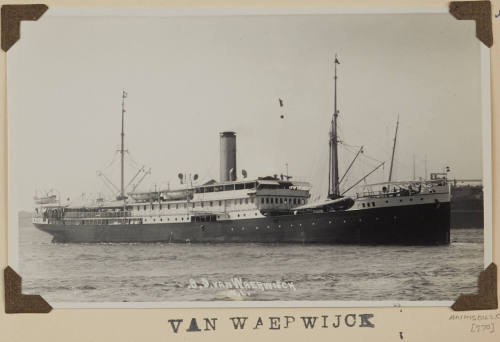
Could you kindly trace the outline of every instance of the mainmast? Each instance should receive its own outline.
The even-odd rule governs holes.
[[[390,168],[389,177],[388,181],[391,182],[392,178],[393,163],[394,159],[395,151],[396,146],[398,129],[399,123],[399,115],[398,115],[396,127],[394,139],[392,153]]]
[[[126,198],[125,194],[124,179],[125,178],[124,171],[124,156],[125,152],[124,145],[124,139],[125,135],[124,130],[124,115],[126,111],[125,108],[125,99],[127,96],[127,94],[124,89],[122,92],[122,110],[121,131],[121,146],[120,150],[121,158],[121,181],[120,194],[118,198],[118,200],[125,200]]]
[[[329,143],[330,147],[330,152],[329,159],[330,163],[329,168],[329,183],[328,198],[336,198],[340,197],[339,183],[338,160],[338,147],[337,124],[338,113],[337,104],[337,64],[340,64],[337,55],[335,55],[334,68],[335,72],[334,79],[334,113],[333,118],[331,122],[330,139]]]

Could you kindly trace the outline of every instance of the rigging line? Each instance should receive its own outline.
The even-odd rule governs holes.
[[[143,168],[140,168],[130,180],[126,186],[125,187],[125,191],[132,183],[133,185],[134,180],[138,177],[140,173],[144,171],[145,173],[145,167],[141,167]]]
[[[378,169],[386,163],[384,162],[383,162],[380,164],[375,168],[358,181],[342,193],[341,195],[343,195],[350,190],[360,183],[360,182],[364,180]]]
[[[145,166],[143,165],[141,165],[132,161],[127,159],[126,161],[127,165],[133,169],[135,169],[136,170],[141,168]]]
[[[132,165],[136,167],[140,167],[142,166],[141,163],[137,162],[135,159],[134,157],[133,159],[131,152],[127,150],[126,152],[128,156],[127,160],[135,165]]]
[[[111,157],[111,161],[106,164],[105,165],[103,168],[100,169],[104,170],[108,168],[116,161],[116,157],[117,157],[119,151],[115,151],[115,152],[112,158]]]
[[[352,145],[343,141],[342,144],[343,147],[347,148],[347,147],[355,149],[359,149],[362,145]]]
[[[339,182],[339,184],[342,183],[342,182],[346,176],[349,172],[350,170],[357,158],[363,150],[363,147],[361,147],[356,155],[349,165],[343,176],[341,178]]]
[[[381,163],[382,161],[368,155],[364,153],[363,152],[363,157],[367,157],[366,158],[376,162]]]
[[[350,148],[350,147],[348,148],[344,146],[343,145],[344,149],[343,147],[344,152],[349,152],[351,154],[356,154],[357,151],[361,146],[355,149],[356,148]]]

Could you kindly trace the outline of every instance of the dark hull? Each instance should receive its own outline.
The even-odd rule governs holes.
[[[451,228],[477,228],[484,229],[484,220],[483,199],[452,199],[451,204]]]
[[[450,207],[448,202],[438,204],[428,204],[336,212],[299,214],[240,220],[158,224],[102,225],[81,225],[35,224],[36,227],[52,235],[55,242],[97,243],[102,242],[165,242],[218,243],[315,243],[338,244],[416,244],[427,245],[448,244],[450,237]]]

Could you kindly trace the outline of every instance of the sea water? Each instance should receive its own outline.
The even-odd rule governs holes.
[[[237,300],[252,301],[321,301],[325,300],[380,301],[454,301],[460,294],[477,292],[477,278],[483,267],[483,229],[463,229],[451,231],[451,244],[447,246],[381,246],[270,244],[175,244],[163,243],[141,244],[78,244],[52,243],[50,236],[28,223],[21,226],[19,232],[19,272],[23,279],[23,294],[41,294],[49,303],[74,302],[132,302],[225,301]]]

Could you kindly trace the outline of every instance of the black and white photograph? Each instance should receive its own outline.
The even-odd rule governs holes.
[[[373,12],[247,10],[92,10],[50,9],[37,21],[21,23],[22,38],[10,49],[7,68],[8,110],[9,262],[22,277],[24,294],[39,294],[54,307],[118,307],[283,306],[449,305],[462,293],[476,293],[478,275],[491,260],[491,167],[489,51],[475,36],[475,21],[459,21],[445,11]]]

